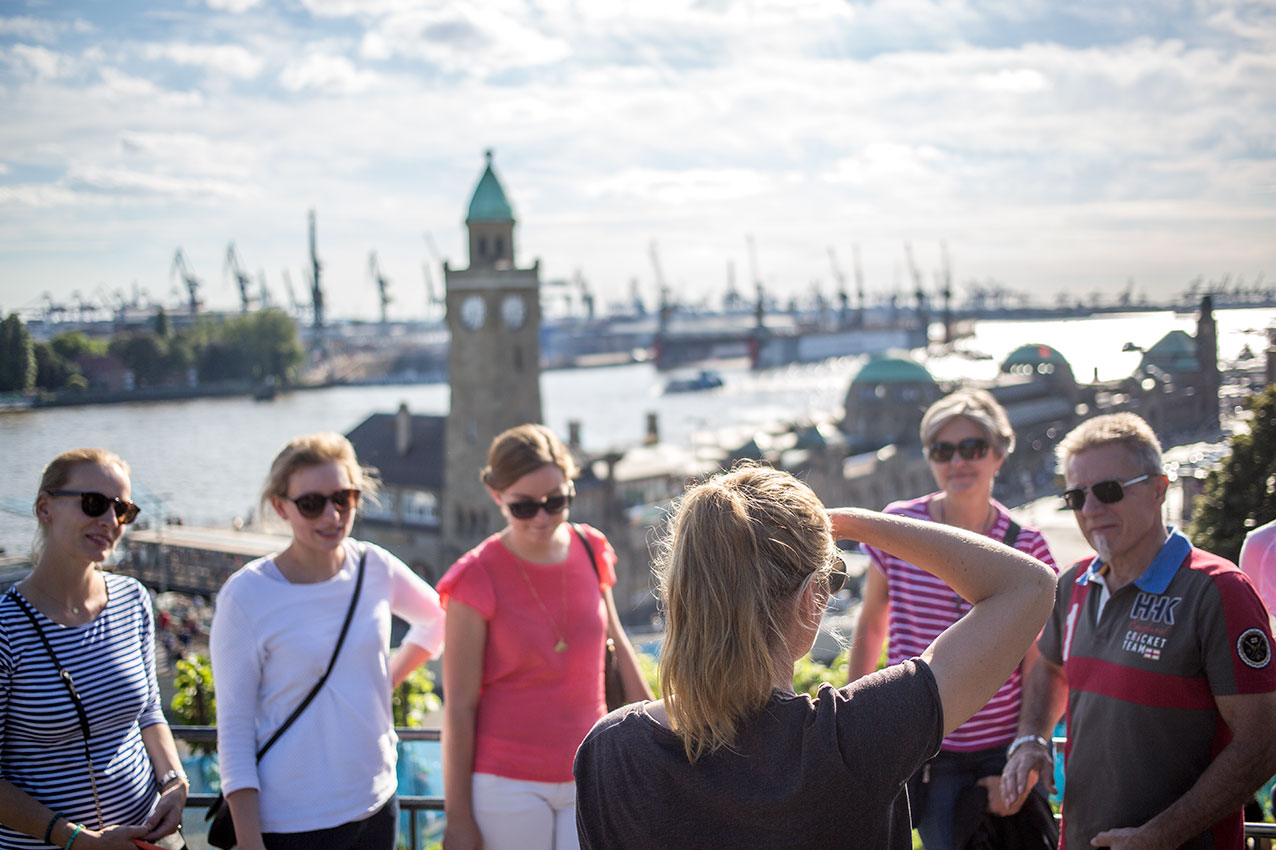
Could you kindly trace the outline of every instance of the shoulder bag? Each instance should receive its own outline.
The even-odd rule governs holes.
[[[619,669],[614,641],[609,637],[605,637],[604,658],[604,688],[607,711],[611,711],[626,704],[623,683]],[[594,570],[599,579],[601,593],[601,575],[596,558],[587,539],[575,523],[570,525],[582,543]]]
[[[82,700],[75,686],[71,672],[60,664],[48,639],[27,602],[15,588],[11,588],[10,594],[20,609],[27,617],[45,649],[61,682],[66,689],[72,701],[83,738],[84,753],[96,810],[99,832],[105,828],[92,758],[88,740],[91,732],[88,717]],[[178,830],[151,843],[166,850],[186,850],[186,844],[180,830],[180,824]]]
[[[365,545],[360,558],[356,586],[336,644],[327,668],[316,684],[265,744],[256,752],[256,759],[259,763],[263,757],[304,711],[322,688],[333,668],[344,642],[359,599],[363,581],[367,550]],[[205,815],[205,820],[210,821],[208,829],[208,842],[211,846],[227,850],[235,846],[237,842],[231,810],[222,793],[211,805]]]

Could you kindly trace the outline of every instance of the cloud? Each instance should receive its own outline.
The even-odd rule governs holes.
[[[11,170],[9,166],[4,163],[0,163],[0,176],[8,174]]]
[[[228,181],[200,177],[188,178],[135,171],[126,169],[95,166],[74,166],[68,173],[65,179],[66,187],[75,190],[82,190],[121,195],[158,196],[195,201],[210,200],[240,200],[250,197],[252,193],[243,185]]]
[[[614,175],[596,179],[584,187],[584,194],[593,197],[604,197],[617,200],[632,199],[677,205],[693,202],[730,200],[757,195],[770,186],[773,180],[767,175],[744,169],[688,169],[676,171],[638,168],[625,170]]]
[[[149,102],[153,105],[179,109],[198,106],[204,102],[203,95],[197,91],[173,91],[165,89],[148,79],[132,75],[112,67],[105,67],[100,70],[100,83],[86,90],[94,96],[101,96],[113,101]]]
[[[0,36],[9,36],[47,43],[54,42],[60,29],[56,22],[45,19],[30,17],[8,17],[0,19]]]
[[[295,92],[309,90],[338,95],[359,94],[371,88],[379,78],[374,72],[358,69],[349,59],[336,55],[313,53],[304,59],[286,64],[279,76],[280,84],[287,90]]]
[[[451,73],[481,77],[506,70],[546,65],[571,55],[571,48],[566,39],[552,32],[543,31],[498,8],[482,4],[458,4],[448,7],[396,11],[381,18],[367,28],[361,44],[361,55],[371,59],[398,57],[415,60]]]
[[[11,63],[22,66],[38,77],[52,79],[67,76],[74,70],[74,62],[63,54],[42,47],[23,44],[16,44],[8,51]]]
[[[200,67],[207,71],[242,80],[254,79],[262,70],[264,62],[261,56],[240,45],[224,44],[202,44],[175,43],[147,45],[145,55],[152,59],[165,59],[181,65]]]
[[[1042,91],[1049,87],[1049,82],[1043,74],[1033,69],[1004,69],[992,73],[978,74],[975,79],[975,86],[983,91],[1003,92],[1017,94],[1027,94]]]
[[[240,14],[256,7],[260,4],[260,0],[206,0],[208,7],[215,11],[223,11],[235,14]]]

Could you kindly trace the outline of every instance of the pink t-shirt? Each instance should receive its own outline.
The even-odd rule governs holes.
[[[573,533],[566,563],[540,566],[515,557],[494,534],[459,559],[435,586],[445,609],[453,598],[477,610],[488,624],[477,718],[473,772],[548,783],[572,781],[573,758],[581,741],[606,711],[603,678],[606,609],[600,589],[614,586],[616,554],[601,532],[579,523],[597,560],[601,583],[578,537]],[[567,645],[562,653],[553,650],[561,635]]]
[[[887,660],[892,665],[920,655],[939,634],[971,610],[971,606],[938,578],[907,562],[881,550],[864,546],[872,564],[887,578],[889,609]],[[1022,688],[1021,672],[1018,666],[989,702],[943,740],[942,750],[968,752],[1004,746],[1014,738],[1017,730]],[[1041,531],[1031,527],[1022,527],[1014,544],[1015,548],[1043,562],[1057,572],[1057,567]],[[884,509],[885,513],[932,521],[931,504],[937,492],[917,499],[893,502]],[[1005,507],[992,500],[998,516],[986,535],[998,541],[1004,540],[1012,518]]]

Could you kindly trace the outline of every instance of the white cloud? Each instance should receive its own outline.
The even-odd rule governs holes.
[[[209,7],[215,11],[222,11],[229,12],[233,14],[239,14],[254,8],[260,5],[260,0],[206,0]]]
[[[447,8],[417,9],[389,14],[375,23],[365,34],[361,49],[366,58],[384,58],[398,56],[418,60],[451,73],[482,76],[507,69],[533,67],[552,63],[571,55],[571,46],[563,37],[551,32],[544,32],[495,7],[479,4],[458,4]]]
[[[101,84],[90,87],[87,92],[115,101],[141,101],[162,106],[179,109],[201,105],[204,97],[197,91],[184,92],[167,90],[150,80],[128,74],[116,68],[106,67],[100,70]]]
[[[59,29],[56,23],[49,20],[31,17],[2,17],[0,21],[0,35],[22,38],[48,43],[55,40]]]
[[[65,76],[73,70],[74,64],[70,58],[62,54],[43,47],[23,44],[16,44],[8,51],[13,61],[21,65],[39,77],[52,79]]]
[[[976,86],[984,91],[1003,92],[1017,94],[1028,94],[1042,91],[1049,87],[1049,82],[1043,74],[1033,69],[1004,69],[992,73],[978,74],[975,79]]]
[[[284,67],[279,76],[280,83],[287,89],[294,92],[309,90],[338,95],[357,94],[367,90],[378,80],[378,75],[373,72],[357,69],[350,60],[342,56],[314,53],[299,61],[291,62]]]
[[[198,177],[187,178],[135,171],[126,169],[95,166],[74,166],[67,172],[66,183],[69,188],[121,194],[153,195],[195,201],[219,199],[224,200],[242,200],[252,195],[246,186],[229,181]]]
[[[4,163],[0,163],[0,176],[8,174],[11,170],[9,166]]]
[[[674,171],[636,168],[596,179],[583,188],[587,196],[609,198],[618,200],[635,199],[673,205],[698,202],[728,200],[757,195],[771,184],[769,176],[745,169],[687,169]]]
[[[264,62],[261,56],[242,46],[230,44],[202,44],[174,43],[148,45],[145,51],[147,57],[153,59],[162,58],[183,65],[201,67],[208,71],[243,80],[253,79],[261,72]]]

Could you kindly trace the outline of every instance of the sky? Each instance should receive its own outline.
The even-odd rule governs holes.
[[[1276,0],[1076,0],[699,0],[171,0],[165,3],[0,1],[0,311],[38,312],[42,304],[141,297],[176,306],[185,298],[172,267],[180,247],[208,308],[235,309],[239,296],[224,267],[231,242],[256,283],[261,273],[273,300],[286,303],[285,269],[302,300],[308,256],[307,215],[314,209],[328,315],[372,319],[380,309],[369,254],[389,281],[391,319],[431,315],[425,267],[468,265],[463,220],[488,149],[517,216],[517,262],[540,261],[543,282],[583,278],[602,303],[656,298],[658,271],[679,300],[719,302],[731,279],[748,296],[756,279],[776,298],[805,298],[853,279],[857,253],[870,297],[911,289],[909,245],[926,288],[934,288],[946,255],[958,298],[997,285],[1041,303],[1131,293],[1154,300],[1174,298],[1196,280],[1276,284]]]

